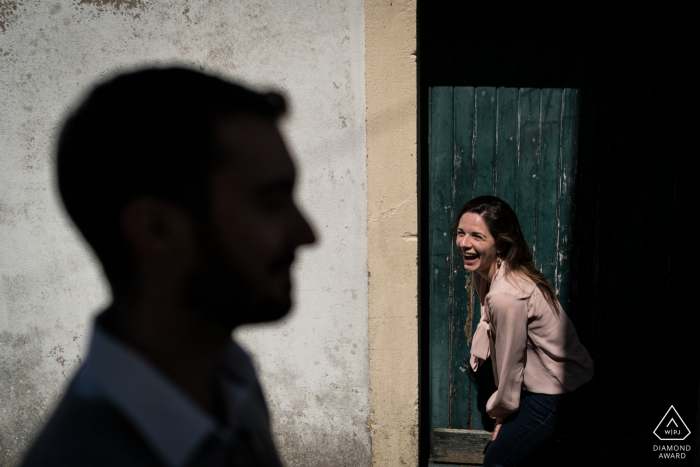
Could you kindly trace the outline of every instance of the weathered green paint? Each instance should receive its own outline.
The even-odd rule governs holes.
[[[559,170],[560,142],[562,90],[558,89],[542,89],[541,101],[542,117],[542,123],[540,153],[540,161],[538,173],[539,186],[541,190],[538,197],[537,216],[537,239],[536,266],[549,278],[555,278],[555,270],[557,238],[550,233],[557,230],[556,216],[552,216],[551,212],[556,212],[558,199],[557,193]]]
[[[450,398],[449,403],[450,427],[469,428],[472,411],[469,406],[472,394],[470,373],[467,366],[470,340],[472,335],[470,322],[474,320],[474,306],[469,307],[469,297],[465,286],[467,282],[460,273],[458,264],[453,260],[451,272],[453,278],[451,282],[453,301],[450,328],[452,347],[451,369],[452,375]],[[453,196],[451,206],[450,218],[453,219],[455,215],[454,209],[462,205],[472,197],[473,181],[473,170],[472,166],[475,101],[474,90],[462,87],[454,89],[454,118],[455,126],[454,135],[453,174],[451,183]],[[457,253],[455,245],[451,242],[451,252],[453,259]],[[454,309],[471,310],[471,313],[454,313]],[[456,275],[462,277],[461,282],[455,280]],[[480,316],[477,310],[476,315],[477,323]]]
[[[559,300],[566,311],[569,307],[570,301],[569,293],[570,289],[570,249],[572,234],[572,220],[574,213],[574,208],[573,204],[574,196],[576,158],[578,150],[579,108],[578,89],[564,89],[562,102],[561,137],[558,184],[558,206],[556,216],[558,223],[557,256],[554,285],[559,293]]]
[[[518,119],[512,117],[518,113],[518,88],[498,88],[498,125],[496,181],[496,189],[495,194],[512,206],[515,206],[515,181],[514,176],[516,172],[518,151]]]
[[[540,125],[539,111],[540,97],[540,89],[519,89],[518,117],[519,133],[519,145],[515,173],[515,206],[512,206],[518,216],[522,232],[532,252],[534,244],[536,246],[535,236],[537,196],[538,181],[537,177],[539,161]]]
[[[454,140],[453,105],[453,88],[440,87],[430,90],[430,152],[439,156],[431,158],[429,168],[430,186],[434,187],[429,196],[430,221],[429,233],[430,255],[430,357],[431,361],[430,370],[430,415],[431,432],[434,427],[449,427],[449,413],[448,404],[450,385],[450,343],[449,328],[451,305],[451,285],[450,263],[451,237],[449,229],[451,213],[452,195],[452,187],[449,181],[452,177],[452,157]]]
[[[496,147],[496,87],[481,87],[476,89],[475,136],[474,170],[475,185],[473,195],[478,196],[493,193],[494,181],[494,171]]]
[[[559,290],[567,286],[566,271],[570,268],[568,247],[571,236],[573,210],[572,206],[578,134],[578,93],[572,89],[529,89],[482,87],[433,87],[430,91],[429,173],[430,245],[430,382],[431,428],[452,428],[483,429],[486,425],[483,405],[492,388],[486,388],[483,380],[490,369],[484,368],[478,373],[480,384],[468,365],[471,338],[480,318],[480,305],[472,286],[470,276],[465,273],[451,235],[450,227],[460,207],[475,195],[494,194],[507,201],[516,211],[524,234],[533,252],[537,266]],[[559,296],[565,310],[568,296]]]

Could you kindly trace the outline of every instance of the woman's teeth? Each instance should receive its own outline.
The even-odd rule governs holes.
[[[476,254],[466,254],[465,252],[464,257],[467,260],[473,260],[477,258],[479,256]]]

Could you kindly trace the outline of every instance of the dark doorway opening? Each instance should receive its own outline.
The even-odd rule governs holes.
[[[581,90],[581,112],[576,180],[573,238],[570,247],[569,313],[581,339],[595,361],[590,410],[580,417],[578,430],[590,434],[587,451],[570,453],[593,465],[649,465],[660,461],[652,446],[662,444],[652,432],[672,404],[692,433],[683,443],[693,446],[684,462],[693,462],[697,454],[698,384],[700,380],[700,304],[694,289],[698,283],[700,196],[696,179],[699,168],[695,126],[698,100],[697,42],[683,25],[683,12],[673,11],[674,22],[665,20],[663,11],[647,21],[583,21],[580,14],[543,15],[545,8],[530,4],[527,11],[510,10],[492,2],[449,1],[423,2],[418,4],[419,34],[419,194],[421,231],[420,260],[421,393],[420,434],[421,466],[430,458],[429,344],[428,192],[428,91],[435,86],[483,86],[528,88],[576,88]]]

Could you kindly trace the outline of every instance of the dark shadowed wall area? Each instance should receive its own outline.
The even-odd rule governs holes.
[[[568,281],[561,281],[569,302],[563,305],[595,362],[595,376],[568,429],[570,458],[567,465],[646,465],[661,462],[653,447],[662,443],[651,433],[672,404],[692,433],[683,443],[693,446],[683,463],[697,460],[697,434],[700,333],[700,305],[695,290],[700,280],[699,209],[697,130],[697,50],[682,11],[657,11],[657,17],[612,19],[601,10],[571,9],[556,17],[535,4],[512,9],[484,2],[423,2],[419,3],[420,182],[421,190],[421,379],[421,458],[424,463],[431,454],[429,371],[430,366],[428,322],[430,314],[428,279],[429,177],[428,155],[429,91],[436,86],[456,86],[526,88],[577,88],[581,92],[577,156],[574,174],[573,219],[569,249]]]

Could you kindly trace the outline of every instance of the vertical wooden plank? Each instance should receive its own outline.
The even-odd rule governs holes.
[[[565,310],[569,310],[570,298],[570,247],[572,236],[572,224],[574,209],[574,179],[578,146],[579,114],[579,90],[566,88],[562,95],[561,130],[561,138],[558,185],[558,197],[557,220],[558,224],[557,241],[557,260],[555,264],[555,271],[556,277],[555,284],[561,304]]]
[[[540,90],[536,88],[520,88],[519,93],[519,131],[520,137],[517,161],[515,205],[513,207],[518,217],[523,234],[533,255],[536,250],[536,219],[535,215],[537,203],[537,178],[539,161],[540,143]]]
[[[474,303],[470,301],[466,288],[467,278],[459,253],[454,242],[452,242],[452,273],[453,301],[451,333],[452,342],[450,404],[450,424],[452,428],[471,428],[470,405],[471,400],[469,370],[467,363],[469,358],[472,322],[479,319],[480,315],[474,316]],[[454,158],[452,216],[453,221],[460,208],[471,198],[473,183],[472,156],[473,151],[474,105],[474,87],[457,87],[454,92],[455,149]]]
[[[495,189],[494,177],[496,158],[496,131],[497,115],[496,88],[492,87],[478,87],[475,91],[475,112],[473,164],[474,170],[474,197],[493,193]],[[485,394],[492,390],[492,384],[484,384],[485,377],[492,381],[492,376],[488,374],[489,368],[482,367],[476,375],[471,370],[467,371],[470,382],[470,401],[471,428],[476,429],[490,428],[491,424],[485,413],[484,400],[491,394]],[[475,292],[471,286],[471,299],[474,303],[474,316],[471,331],[472,335],[480,318],[480,303]]]
[[[493,194],[494,188],[494,174],[496,131],[496,88],[492,87],[478,87],[476,90],[476,143],[474,156],[475,184],[474,196],[488,195]]]
[[[449,385],[449,360],[450,276],[450,253],[451,245],[449,227],[450,223],[452,195],[451,177],[452,173],[453,133],[453,89],[449,87],[435,87],[430,89],[429,140],[429,249],[430,279],[430,404],[431,422],[430,433],[436,427],[448,427],[449,412],[448,407]]]
[[[474,147],[475,103],[475,89],[471,87],[455,87],[454,92],[455,151],[454,158],[454,190],[453,195],[454,215],[468,201],[472,198],[472,193],[474,181],[474,168],[472,162]]]
[[[560,122],[562,99],[562,89],[542,89],[541,101],[542,125],[540,151],[540,161],[538,175],[537,232],[537,256],[536,267],[549,279],[550,283],[555,284],[555,273],[557,226],[557,190],[560,142]]]
[[[508,203],[511,207],[515,207],[515,168],[517,164],[518,124],[518,88],[497,88],[497,108],[496,163],[496,188],[494,194]]]

